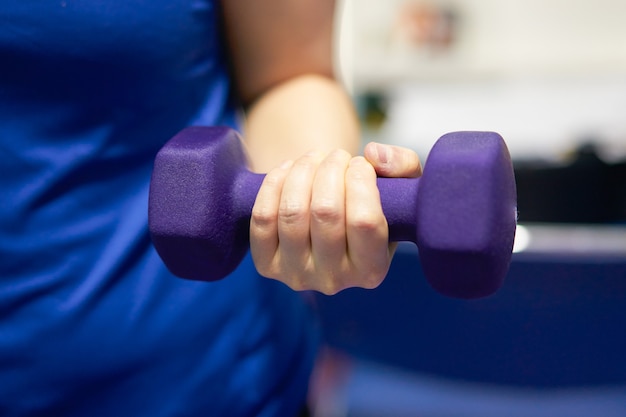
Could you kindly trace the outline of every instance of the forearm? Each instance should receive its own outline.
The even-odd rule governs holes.
[[[358,123],[351,101],[339,83],[333,80],[332,43],[334,0],[229,0],[222,3],[234,83],[240,100],[247,110],[244,134],[253,170],[267,173],[257,195],[250,220],[250,248],[255,265],[261,275],[276,279],[295,289],[314,289],[330,294],[351,286],[373,288],[381,282],[389,265],[392,252],[388,245],[387,223],[383,214],[376,182],[377,169],[386,165],[385,175],[400,176],[417,171],[415,166],[400,170],[393,161],[394,150],[370,146],[365,148],[365,157],[350,157],[358,151],[360,142]]]
[[[339,148],[344,149],[354,155],[358,150],[360,138],[357,118],[349,97],[340,84],[330,78],[314,75],[302,75],[286,81],[268,90],[248,109],[244,134],[251,160],[252,169],[258,172],[266,172],[286,160],[296,158],[311,150],[319,150],[324,152]]]

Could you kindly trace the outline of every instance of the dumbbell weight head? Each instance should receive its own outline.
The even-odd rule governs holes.
[[[515,178],[511,159],[505,143],[501,136],[492,132],[453,132],[445,135],[438,140],[429,154],[420,183],[416,209],[417,244],[424,273],[432,286],[441,293],[460,298],[478,298],[495,292],[502,284],[510,264],[516,227],[517,205]]]
[[[502,285],[510,263],[516,226],[516,188],[512,163],[506,144],[499,134],[492,132],[453,132],[442,136],[431,150],[426,161],[422,177],[415,179],[379,178],[378,183],[383,209],[389,225],[391,241],[411,241],[417,244],[424,274],[432,287],[442,294],[458,298],[478,298],[492,294]]]
[[[431,150],[421,179],[377,179],[383,209],[389,225],[390,241],[408,240],[417,243],[425,275],[435,289],[446,295],[462,298],[473,298],[492,294],[501,284],[510,262],[515,226],[515,185],[511,161],[505,143],[498,134],[486,132],[458,132],[443,136]],[[149,228],[157,251],[173,274],[189,279],[212,280],[221,279],[236,268],[248,249],[249,217],[264,175],[249,173],[239,137],[233,130],[222,127],[191,127],[182,131],[168,142],[157,155],[151,184],[149,206]]]
[[[189,127],[178,133],[159,151],[155,160],[150,187],[149,200],[149,228],[154,246],[168,268],[174,275],[189,279],[212,281],[220,279],[233,272],[245,255],[249,247],[249,216],[257,192],[263,179],[262,175],[249,173],[246,168],[247,159],[239,137],[235,131],[225,127]]]

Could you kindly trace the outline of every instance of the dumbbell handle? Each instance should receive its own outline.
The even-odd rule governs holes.
[[[388,223],[390,241],[408,241],[416,243],[416,206],[419,178],[382,178],[378,177],[377,182],[383,211]],[[242,220],[250,218],[255,199],[266,174],[257,174],[244,169],[240,171],[235,183],[234,207],[235,217]]]

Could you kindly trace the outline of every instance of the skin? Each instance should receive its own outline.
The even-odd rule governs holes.
[[[355,156],[360,144],[358,121],[350,99],[333,74],[333,17],[336,5],[330,0],[229,0],[223,2],[225,29],[231,53],[233,76],[246,112],[245,136],[253,170],[267,173],[253,208],[250,229],[251,252],[256,267],[261,275],[281,281],[295,290],[316,290],[329,295],[350,287],[375,288],[382,282],[389,268],[395,245],[389,244],[387,223],[382,211],[375,177],[416,177],[422,174],[418,156],[409,149],[374,143],[366,144],[363,156]]]

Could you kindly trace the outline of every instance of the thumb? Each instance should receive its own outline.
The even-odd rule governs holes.
[[[412,178],[421,176],[422,172],[421,164],[418,155],[413,151],[407,148],[397,146],[371,142],[366,145],[364,151],[364,156],[375,169],[378,176],[385,177],[401,177]]]

